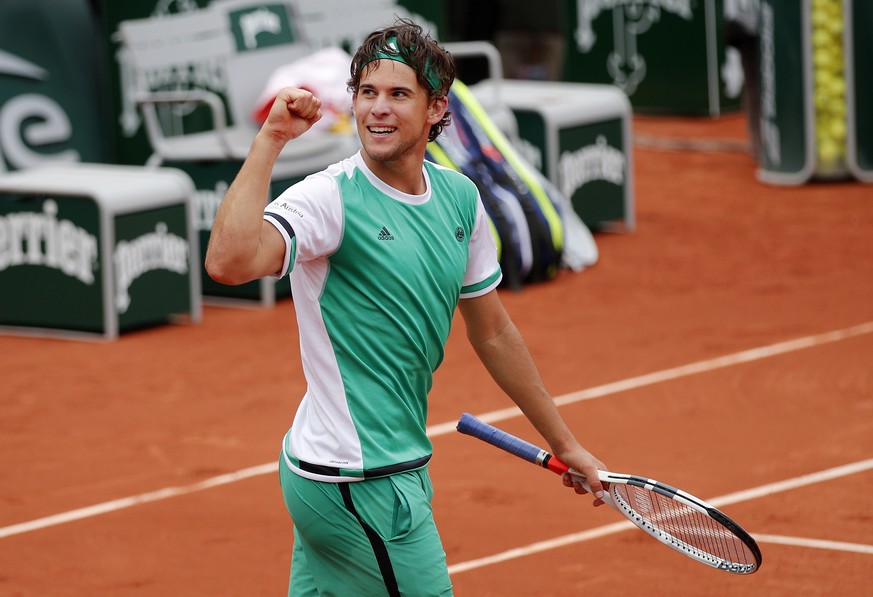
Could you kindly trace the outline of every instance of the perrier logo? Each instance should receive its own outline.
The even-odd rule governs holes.
[[[156,270],[165,270],[183,275],[188,273],[189,255],[189,244],[187,240],[168,232],[167,223],[158,222],[154,232],[145,234],[131,241],[121,241],[117,243],[113,257],[115,278],[115,303],[119,313],[126,312],[131,302],[129,291],[131,284],[145,273]]]
[[[56,270],[87,285],[93,285],[95,281],[94,273],[98,263],[98,242],[96,237],[70,220],[57,220],[58,206],[54,200],[43,201],[41,212],[25,211],[0,215],[0,272],[12,267],[23,266],[41,266]]]
[[[621,150],[610,146],[604,135],[598,135],[594,144],[582,147],[574,151],[565,151],[560,155],[558,167],[559,183],[560,189],[565,196],[569,198],[580,188],[591,181],[604,181],[617,185],[624,185],[627,166],[627,159]]]

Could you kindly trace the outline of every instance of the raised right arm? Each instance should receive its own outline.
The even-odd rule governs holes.
[[[249,153],[234,181],[228,190],[217,212],[206,253],[205,266],[210,277],[223,284],[235,285],[278,273],[282,266],[285,249],[284,240],[276,228],[262,218],[268,196],[272,170],[281,151],[287,143],[303,134],[322,117],[320,100],[307,91],[286,87],[278,93],[267,118],[254,140]]]

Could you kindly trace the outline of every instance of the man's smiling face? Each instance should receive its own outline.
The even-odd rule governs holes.
[[[366,155],[372,162],[382,163],[396,161],[410,154],[423,156],[431,126],[440,120],[444,111],[439,109],[439,102],[432,101],[427,91],[419,83],[415,71],[407,65],[393,60],[381,59],[364,66],[359,87],[353,99],[358,132]]]

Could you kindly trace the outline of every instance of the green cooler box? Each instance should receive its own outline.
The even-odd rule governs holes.
[[[189,177],[176,169],[84,164],[25,169],[0,176],[0,325],[3,331],[47,335],[116,338],[121,332],[176,320],[201,321],[200,254],[193,230],[191,209],[194,187]]]
[[[513,139],[523,156],[543,173],[568,199],[577,213],[590,229],[632,231],[635,226],[631,133],[630,125],[631,107],[626,94],[613,85],[516,80],[495,80],[491,79],[470,87],[484,106],[506,105],[512,112],[517,122],[518,139]]]

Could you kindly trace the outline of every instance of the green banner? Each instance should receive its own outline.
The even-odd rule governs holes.
[[[251,8],[230,11],[228,15],[230,22],[230,29],[233,36],[237,52],[243,53],[268,47],[288,44],[297,42],[296,37],[290,26],[290,18],[285,4],[264,4],[253,13]]]
[[[627,218],[625,197],[629,190],[630,180],[627,153],[628,149],[623,140],[623,123],[619,118],[556,128],[554,133],[557,137],[555,146],[549,138],[550,125],[540,111],[515,108],[514,112],[524,146],[521,150],[529,162],[537,166],[571,202],[575,211],[590,229],[606,229]]]
[[[811,66],[809,56],[809,2],[791,3],[763,0],[761,4],[759,66],[761,155],[759,176],[762,180],[779,184],[802,184],[810,178],[815,167],[815,140],[813,128]]]
[[[736,51],[728,51],[723,40],[724,16],[723,0],[578,0],[566,2],[566,55],[564,81],[616,84],[627,94],[636,111],[660,113],[715,115],[740,108],[743,76],[740,57]]]
[[[108,96],[104,70],[106,57],[99,42],[98,28],[88,0],[4,0],[0,5],[0,172],[59,162],[104,162],[110,160],[109,121],[107,117]]]
[[[592,228],[608,227],[627,218],[625,197],[630,183],[627,155],[629,149],[623,145],[623,124],[621,120],[609,120],[580,126],[559,129],[558,185],[563,194],[570,198],[575,212]]]
[[[873,182],[873,112],[870,108],[873,102],[873,33],[873,3],[868,0],[851,0],[850,23],[851,42],[850,46],[853,84],[852,97],[854,122],[848,123],[852,130],[854,162],[855,175],[868,182]]]
[[[0,197],[0,289],[0,324],[7,325],[100,333],[104,332],[102,265],[107,248],[100,245],[98,208],[94,202],[81,197],[48,197],[15,195],[3,193]]]
[[[191,266],[187,205],[181,204],[116,216],[115,222],[115,243],[112,256],[114,279],[113,296],[119,319],[119,330],[126,330],[167,321],[172,314],[191,313],[193,309],[189,278]]]

